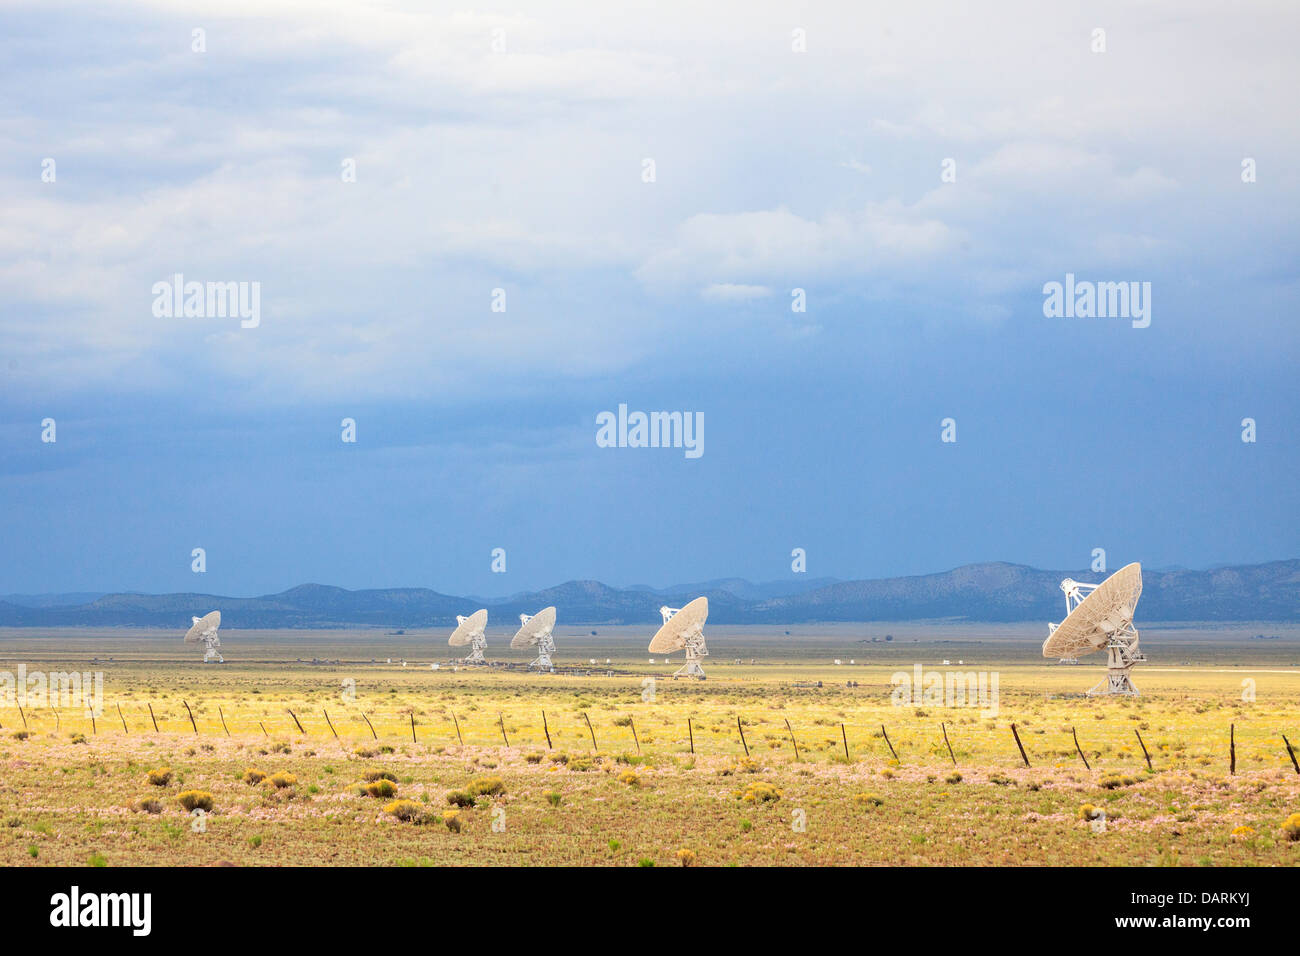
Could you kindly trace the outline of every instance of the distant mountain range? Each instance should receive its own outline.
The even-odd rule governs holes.
[[[451,627],[455,616],[488,605],[494,624],[555,604],[561,625],[656,624],[660,605],[679,606],[702,593],[710,599],[710,624],[770,624],[926,620],[1000,622],[1061,620],[1064,601],[1058,584],[1064,576],[1095,583],[1105,576],[1085,571],[1050,571],[997,562],[969,565],[937,574],[862,581],[819,579],[754,584],[736,578],[660,590],[642,587],[614,588],[595,581],[576,581],[496,601],[482,601],[419,588],[354,590],[308,583],[274,595],[243,598],[187,593],[152,595],[134,593],[104,594],[76,604],[77,596],[39,595],[25,605],[19,595],[0,600],[0,626],[118,626],[187,628],[190,618],[220,608],[227,628]],[[1300,558],[1257,565],[1191,570],[1146,571],[1137,621],[1300,621]]]

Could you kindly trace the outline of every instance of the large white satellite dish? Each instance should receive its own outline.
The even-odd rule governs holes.
[[[186,643],[203,643],[205,650],[203,661],[206,663],[215,659],[219,663],[223,663],[224,659],[219,650],[220,646],[218,631],[221,624],[221,616],[220,611],[214,610],[201,618],[192,616],[192,626],[187,632],[184,639]]]
[[[511,647],[517,649],[536,646],[539,656],[528,665],[530,669],[535,667],[541,670],[553,670],[550,656],[556,649],[552,634],[556,619],[556,608],[552,606],[543,609],[535,615],[520,614],[521,627],[512,640]]]
[[[706,678],[698,659],[708,655],[702,628],[708,617],[708,602],[706,597],[700,596],[678,610],[665,606],[660,608],[664,623],[651,640],[648,651],[655,654],[669,654],[683,648],[686,654],[686,663],[674,673],[672,677],[687,676],[702,679]]]
[[[488,618],[488,609],[480,609],[468,617],[457,615],[457,626],[450,636],[448,642],[450,646],[462,647],[468,645],[471,649],[463,662],[469,664],[486,664],[483,653],[486,646],[485,631]]]
[[[1060,585],[1066,597],[1067,617],[1059,624],[1049,624],[1049,635],[1043,645],[1043,657],[1072,659],[1106,647],[1108,655],[1108,674],[1105,680],[1089,691],[1089,695],[1137,695],[1138,691],[1129,677],[1134,664],[1147,660],[1138,648],[1139,636],[1133,622],[1134,612],[1142,591],[1141,564],[1133,563],[1120,569],[1100,584],[1086,584],[1067,578]]]

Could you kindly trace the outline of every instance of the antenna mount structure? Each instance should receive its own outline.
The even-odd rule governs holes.
[[[553,633],[556,616],[556,607],[547,607],[533,615],[521,613],[519,617],[521,626],[511,642],[512,648],[535,647],[538,655],[527,667],[544,671],[553,671],[551,656],[556,650]]]
[[[192,625],[185,637],[186,643],[202,643],[204,647],[203,663],[213,662],[224,663],[224,659],[220,652],[220,642],[218,633],[221,622],[221,616],[219,611],[213,611],[201,618],[192,616]]]
[[[681,608],[660,607],[663,624],[652,640],[648,650],[654,653],[671,653],[680,649],[685,651],[686,663],[673,674],[674,678],[680,677],[707,678],[699,661],[709,655],[703,633],[703,626],[707,618],[708,610],[707,598],[700,597]]]
[[[486,629],[488,614],[486,609],[481,609],[469,616],[456,615],[457,626],[447,641],[449,645],[457,647],[470,646],[470,653],[461,661],[466,664],[486,664],[484,653],[486,646]]]
[[[1140,693],[1130,679],[1133,666],[1147,659],[1139,648],[1139,634],[1133,622],[1134,612],[1142,590],[1141,565],[1134,563],[1124,567],[1099,584],[1080,583],[1066,577],[1059,586],[1065,595],[1067,615],[1060,624],[1049,624],[1049,635],[1043,646],[1043,657],[1059,657],[1063,662],[1105,647],[1107,653],[1107,677],[1088,692],[1089,696],[1136,696]]]

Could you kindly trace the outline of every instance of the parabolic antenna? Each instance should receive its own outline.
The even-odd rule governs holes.
[[[556,608],[552,606],[543,609],[535,615],[520,614],[521,627],[512,640],[511,647],[517,649],[537,646],[539,656],[529,664],[529,668],[535,667],[541,670],[552,670],[550,655],[556,649],[552,634],[556,619]]]
[[[219,663],[225,662],[219,650],[220,644],[218,633],[221,622],[221,615],[219,610],[214,610],[201,618],[192,616],[192,626],[187,632],[184,639],[186,643],[202,643],[205,649],[204,658],[205,663],[215,659]]]
[[[457,615],[458,625],[449,637],[448,645],[459,647],[469,645],[472,649],[463,663],[485,663],[483,652],[486,646],[485,630],[488,618],[488,609],[480,609],[468,617]]]
[[[657,654],[668,654],[684,648],[686,655],[686,664],[674,673],[672,677],[689,676],[704,679],[705,675],[698,660],[708,654],[703,634],[703,627],[708,615],[708,600],[702,595],[678,610],[665,606],[660,608],[664,623],[651,640],[648,651]]]
[[[1059,624],[1049,624],[1049,635],[1043,646],[1043,657],[1070,659],[1105,648],[1108,654],[1108,678],[1089,691],[1089,695],[1137,695],[1138,691],[1131,681],[1130,674],[1133,664],[1147,660],[1138,648],[1139,635],[1133,623],[1134,612],[1142,591],[1141,564],[1133,563],[1120,569],[1100,584],[1085,584],[1066,578],[1060,585],[1066,597],[1067,617]]]

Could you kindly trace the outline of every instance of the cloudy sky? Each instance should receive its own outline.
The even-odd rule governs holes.
[[[1081,569],[1103,547],[1109,564],[1198,567],[1300,556],[1298,262],[1300,11],[1293,3],[618,3],[446,4],[335,0],[174,3],[7,3],[0,19],[0,593],[124,589],[259,594],[306,582],[505,594],[580,577],[660,585],[719,576],[790,577],[792,548],[806,549],[808,576],[866,577],[929,572],[984,559]],[[598,447],[596,415],[619,406],[703,415],[704,450]],[[1043,286],[1071,274],[1081,281],[1150,283],[1150,326],[1122,317],[1045,317]],[[154,285],[179,273],[188,281],[260,284],[257,327],[227,316],[156,315]],[[506,549],[506,574],[492,573],[492,549]],[[206,573],[192,573],[192,549],[205,549]]]

